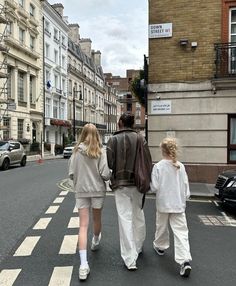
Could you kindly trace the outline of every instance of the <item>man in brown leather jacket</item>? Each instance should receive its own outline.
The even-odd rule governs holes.
[[[112,172],[111,184],[112,188],[115,192],[115,199],[118,216],[120,243],[121,255],[127,268],[130,270],[137,270],[136,261],[139,254],[142,250],[143,243],[146,235],[146,230],[144,213],[142,209],[142,194],[138,192],[134,182],[134,168],[136,153],[137,138],[138,138],[136,131],[132,129],[134,124],[134,116],[130,113],[126,112],[121,115],[118,123],[119,131],[115,132],[114,136],[109,139],[107,146],[107,154],[108,164]],[[144,141],[144,147],[148,148],[145,139]]]

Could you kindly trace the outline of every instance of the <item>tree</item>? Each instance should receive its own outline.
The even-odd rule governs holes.
[[[145,106],[146,96],[146,88],[145,77],[144,70],[140,70],[140,73],[138,77],[134,78],[135,79],[131,81],[130,86],[131,91],[133,94],[137,99],[142,106]]]

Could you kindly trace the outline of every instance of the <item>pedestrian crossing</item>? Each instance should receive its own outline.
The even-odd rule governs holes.
[[[25,259],[39,255],[37,249],[41,247],[41,240],[44,240],[46,231],[55,220],[55,217],[58,213],[63,203],[66,199],[68,195],[69,191],[61,191],[38,220],[27,233],[28,234],[21,242],[13,253],[10,259],[14,265],[14,259]],[[72,211],[67,218],[63,237],[61,239],[57,254],[60,256],[73,255],[75,256],[77,251],[79,222],[78,212],[76,208],[72,206]],[[39,285],[57,286],[61,285],[65,286],[70,285],[75,266],[74,263],[71,265],[55,265],[52,269],[47,282],[43,284],[39,281]],[[9,267],[1,270],[0,275],[0,286],[4,286],[25,285],[20,283],[24,270],[24,261],[22,260],[22,267],[13,268]],[[43,248],[47,248],[44,244]],[[75,260],[79,260],[77,256]],[[19,262],[17,266],[21,266]]]

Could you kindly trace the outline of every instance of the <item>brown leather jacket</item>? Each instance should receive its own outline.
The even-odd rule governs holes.
[[[137,132],[132,129],[122,129],[122,130],[115,132],[113,137],[110,138],[107,144],[107,152],[108,166],[112,171],[111,184],[112,190],[120,186],[135,186],[134,179],[134,168],[136,153],[137,136]],[[148,148],[146,141],[144,140],[145,148]]]

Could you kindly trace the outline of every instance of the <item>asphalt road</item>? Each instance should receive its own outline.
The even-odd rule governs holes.
[[[12,285],[16,286],[77,285],[83,284],[78,281],[79,255],[76,251],[76,244],[78,228],[74,226],[67,226],[73,217],[78,223],[77,214],[74,209],[74,198],[73,193],[60,191],[56,184],[66,177],[67,160],[52,160],[40,165],[33,163],[24,168],[15,168],[5,172],[0,172],[0,213],[1,217],[0,226],[1,231],[0,242],[0,249],[2,257],[0,279],[0,286]],[[181,278],[178,273],[179,268],[174,261],[173,244],[163,257],[159,257],[151,247],[155,229],[155,201],[152,196],[146,200],[145,207],[147,234],[143,251],[137,262],[138,270],[134,272],[127,271],[120,257],[117,219],[113,195],[109,194],[106,199],[103,215],[103,226],[101,246],[100,250],[95,253],[88,251],[88,258],[92,273],[84,284],[100,286],[109,285],[120,286],[147,285],[176,286],[188,284],[195,286],[209,285],[214,286],[235,286],[236,276],[235,264],[236,250],[235,244],[236,230],[235,214],[232,217],[213,201],[190,201],[187,205],[187,216],[189,225],[191,250],[193,259],[191,276],[187,279]],[[38,239],[31,253],[25,256],[21,254],[22,246],[26,239],[33,237]],[[35,229],[35,225],[41,219],[51,219],[49,223],[45,229]],[[1,278],[5,276],[12,269],[11,277],[17,276],[12,284],[6,284]],[[59,207],[55,213],[47,213],[50,206]],[[88,237],[91,241],[91,229]],[[61,275],[57,276],[57,269]]]

